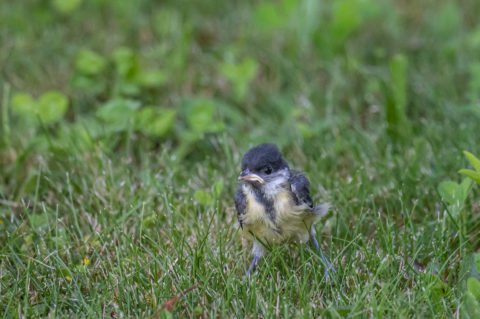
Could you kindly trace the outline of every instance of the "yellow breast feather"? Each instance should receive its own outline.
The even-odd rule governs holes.
[[[254,193],[248,187],[244,186],[242,189],[245,195],[246,199],[246,212],[242,217],[243,231],[243,235],[246,239],[250,240],[254,240],[254,237],[266,240],[274,240],[275,236],[275,226],[271,219],[267,216],[264,205],[257,200]]]
[[[274,201],[278,227],[282,235],[283,240],[288,241],[306,242],[309,237],[309,231],[312,224],[312,220],[313,215],[310,209],[307,205],[297,205],[293,199],[290,191],[285,189],[275,194]]]
[[[296,205],[291,193],[288,189],[281,189],[270,197],[273,203],[274,211],[273,221],[271,216],[268,216],[264,205],[258,201],[253,193],[248,187],[244,187],[243,190],[246,197],[247,206],[245,215],[241,218],[244,226],[243,233],[246,238],[251,240],[253,237],[270,242],[276,242],[293,241],[304,242],[308,240],[310,227],[314,222],[314,215],[307,205]]]

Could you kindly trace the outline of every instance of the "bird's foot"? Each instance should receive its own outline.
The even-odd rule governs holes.
[[[319,249],[321,257],[321,258],[324,264],[324,270],[326,279],[329,280],[330,278],[329,271],[333,271],[333,273],[336,273],[336,269],[332,266],[326,257],[324,256],[322,251],[320,250]]]
[[[315,248],[317,252],[320,252],[320,255],[322,260],[324,264],[325,270],[325,275],[328,281],[329,277],[330,279],[329,272],[330,271],[334,271],[332,272],[336,273],[336,269],[335,269],[324,255],[322,251],[319,246],[318,242],[315,237],[316,236],[311,236],[310,240],[312,244]]]
[[[250,277],[252,270],[253,272],[256,268],[256,266],[260,260],[261,256],[255,255],[247,271],[246,278]]]

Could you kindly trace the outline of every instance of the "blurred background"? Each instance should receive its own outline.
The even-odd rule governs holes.
[[[167,238],[195,238],[195,232],[209,231],[206,217],[215,215],[213,225],[218,229],[234,223],[233,198],[241,156],[253,145],[263,142],[277,143],[293,167],[309,172],[315,200],[329,200],[335,207],[326,232],[347,241],[360,236],[374,241],[380,222],[398,228],[398,236],[413,236],[403,249],[379,240],[380,247],[413,252],[421,245],[420,263],[446,262],[457,248],[479,249],[480,205],[468,202],[464,238],[435,224],[444,208],[436,188],[442,180],[460,181],[458,170],[469,165],[461,151],[465,150],[480,155],[480,2],[476,0],[456,1],[353,0],[203,1],[28,0],[0,2],[0,92],[1,96],[0,167],[0,240],[7,243],[3,251],[11,259],[3,264],[6,269],[29,256],[45,255],[59,245],[70,247],[59,255],[61,276],[72,278],[78,268],[64,266],[82,264],[82,258],[105,255],[103,240],[113,234],[131,234],[135,241],[146,233],[152,235],[165,255],[183,256],[184,250],[169,244]],[[159,299],[175,295],[171,288],[172,278],[163,278]],[[406,211],[415,210],[410,235],[402,233]],[[14,271],[3,279],[16,282]],[[230,238],[233,234],[219,233],[211,236]],[[442,243],[444,250],[436,250],[435,243]],[[238,260],[238,253],[226,262]],[[114,242],[111,251],[122,245]]]
[[[350,138],[376,140],[372,145],[382,157],[392,141],[413,144],[427,134],[442,146],[475,147],[469,140],[468,133],[479,119],[480,61],[480,29],[478,25],[479,4],[475,1],[419,1],[414,3],[403,1],[340,0],[336,1],[291,0],[275,1],[146,1],[72,0],[32,1],[4,1],[0,6],[1,29],[0,70],[4,101],[9,103],[9,132],[3,131],[3,142],[15,146],[17,152],[29,148],[32,152],[51,147],[71,152],[84,152],[100,143],[105,150],[129,147],[130,155],[154,149],[167,148],[182,158],[200,159],[214,152],[220,138],[229,138],[241,149],[261,141],[274,141],[284,148],[301,148],[310,155],[320,154],[333,144],[339,156]],[[348,161],[348,157],[340,156],[335,162]],[[447,130],[454,125],[455,135]]]

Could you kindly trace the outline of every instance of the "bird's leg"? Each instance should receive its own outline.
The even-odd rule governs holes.
[[[321,253],[320,254],[321,258],[325,266],[325,274],[328,280],[329,277],[328,270],[331,270],[336,273],[336,271],[334,267],[332,267],[332,266],[328,260],[324,255],[322,251],[319,246],[318,242],[315,235],[316,235],[315,229],[314,229],[313,225],[312,225],[310,233],[310,240],[311,244],[315,247],[316,251]]]
[[[319,245],[317,240],[314,234],[311,234],[310,237],[310,241],[311,243],[315,248],[317,252],[320,251]]]
[[[256,240],[255,240],[253,244],[252,252],[254,256],[254,257],[247,271],[247,275],[245,276],[249,277],[252,271],[254,271],[257,265],[261,258],[265,253],[265,249],[261,243]]]
[[[249,277],[252,271],[254,271],[256,269],[256,265],[257,265],[261,257],[262,256],[255,255],[248,269],[247,273],[247,277]]]

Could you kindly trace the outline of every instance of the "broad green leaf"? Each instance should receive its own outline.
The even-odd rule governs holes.
[[[457,202],[456,204],[452,204],[447,206],[447,209],[453,219],[456,220],[458,219],[460,211],[459,203]]]
[[[115,91],[113,92],[113,96],[118,97],[119,95],[122,96],[138,96],[140,92],[140,87],[130,79],[119,79],[115,88]]]
[[[206,132],[210,131],[213,120],[214,114],[215,112],[214,107],[212,102],[206,100],[204,101],[199,101],[192,106],[187,112],[187,118],[189,125],[194,131],[199,132]]]
[[[468,169],[461,169],[460,171],[459,169],[459,173],[464,175],[470,178],[476,182],[478,184],[480,184],[480,172],[478,172]]]
[[[214,105],[212,100],[202,99],[198,99],[188,102],[185,110],[188,123],[192,131],[190,135],[196,139],[204,133],[211,133],[223,131],[225,127],[224,123],[220,121],[215,121],[214,117],[215,115],[215,110]]]
[[[255,60],[250,58],[245,58],[242,62],[237,64],[228,62],[222,64],[220,68],[223,75],[230,81],[233,86],[234,91],[236,99],[242,100],[245,98],[248,88],[248,84],[254,79],[257,73],[258,68],[258,64]]]
[[[476,278],[470,277],[467,281],[467,290],[474,296],[479,303],[480,301],[480,283]]]
[[[136,76],[138,72],[139,65],[137,57],[131,49],[122,47],[123,48],[117,48],[113,53],[113,58],[118,74],[124,78],[130,79]]]
[[[20,115],[25,115],[29,117],[33,117],[35,111],[36,105],[36,103],[30,94],[24,93],[15,93],[12,98],[12,111]]]
[[[55,9],[62,13],[67,14],[72,12],[76,9],[78,8],[82,1],[83,0],[52,0],[52,4]]]
[[[65,95],[60,92],[56,91],[50,91],[43,94],[38,100],[37,105],[36,111],[41,120],[46,124],[53,123],[59,121],[64,115],[67,109],[68,105],[68,99]]]
[[[479,172],[480,172],[480,160],[471,153],[467,151],[465,151],[463,152],[473,167]]]
[[[163,71],[157,70],[147,70],[149,71],[144,71],[139,74],[138,73],[137,81],[141,86],[150,88],[154,88],[160,86],[165,83],[166,83],[168,78],[167,74]]]
[[[177,113],[175,109],[166,109],[158,107],[150,106],[142,109],[136,114],[135,119],[135,128],[147,134],[156,136],[161,137],[167,134],[173,128],[175,121],[176,115]]]
[[[48,124],[59,121],[64,115],[68,106],[68,98],[60,92],[56,91],[50,91],[43,94],[36,102],[30,95],[21,93],[19,94],[15,94],[12,99],[12,109],[14,112],[26,117],[35,120],[39,117],[44,124]]]
[[[208,193],[203,190],[197,190],[195,193],[195,200],[199,203],[205,205],[212,205],[214,202],[214,200],[212,196]]]
[[[138,101],[125,99],[115,99],[106,103],[100,107],[96,113],[98,117],[104,121],[107,125],[107,130],[112,131],[119,131],[126,130],[133,122],[135,110],[139,108],[140,104]]]
[[[465,310],[469,317],[463,316],[462,317],[473,319],[477,319],[480,318],[480,301],[476,300],[476,298],[471,292],[467,291],[465,295]]]
[[[459,278],[467,278],[471,277],[475,278],[480,281],[480,269],[478,268],[477,259],[479,254],[472,254],[464,257],[462,261],[460,271]]]
[[[441,196],[444,201],[451,205],[457,205],[463,203],[466,199],[470,191],[471,183],[470,179],[467,178],[462,181],[461,185],[451,181],[446,181],[439,183],[438,190]]]
[[[459,185],[457,183],[449,181],[444,181],[439,184],[438,189],[439,192],[441,196],[444,201],[450,204],[454,204],[457,202],[458,198],[458,189]]]
[[[107,79],[100,78],[78,72],[73,75],[71,82],[71,88],[77,89],[81,91],[95,94],[99,94],[106,91]]]
[[[480,273],[480,253],[476,254],[475,255],[475,261],[476,267],[479,273]]]
[[[282,26],[285,19],[279,14],[277,6],[273,3],[269,2],[260,2],[256,8],[255,13],[255,19],[256,25],[262,28],[269,29],[273,29]]]
[[[480,318],[480,254],[475,254],[466,256],[462,262],[461,272],[459,277],[467,278],[466,282],[466,286],[461,286],[466,288],[465,295],[465,309],[468,314],[470,318]]]
[[[460,187],[462,191],[462,196],[460,200],[464,203],[468,196],[468,195],[470,192],[473,181],[468,177],[463,179],[460,185]]]
[[[266,30],[271,30],[279,28],[283,28],[287,26],[291,18],[295,8],[299,5],[301,1],[297,0],[285,0],[281,1],[265,2],[260,2],[255,9],[254,20],[255,27]]]
[[[75,62],[75,68],[81,73],[88,75],[94,75],[98,74],[103,71],[106,65],[106,59],[100,55],[90,50],[83,49],[77,56]]]
[[[358,0],[343,0],[341,1],[335,1],[333,5],[333,20],[331,26],[331,33],[336,43],[343,43],[350,34],[360,25],[362,21],[362,17],[360,11],[358,8]]]
[[[81,129],[82,134],[80,135],[88,140],[98,138],[104,135],[105,133],[104,125],[101,120],[95,117],[87,116],[85,116],[81,117],[81,116],[76,119],[76,121],[74,125],[78,125]],[[85,133],[88,137],[84,136]]]
[[[246,82],[250,82],[255,76],[257,72],[258,68],[258,64],[257,61],[251,58],[248,58],[243,60],[241,64],[239,65],[241,73]]]
[[[206,132],[211,133],[217,132],[221,132],[225,130],[225,125],[224,123],[220,121],[215,121],[217,122],[212,123],[208,131],[204,131]]]
[[[332,10],[332,20],[329,31],[333,41],[336,45],[342,45],[349,37],[352,34],[361,27],[364,22],[371,18],[376,16],[382,12],[382,8],[379,1],[363,0],[338,0],[333,1]]]
[[[223,190],[224,185],[223,182],[224,181],[219,181],[215,183],[214,188],[214,192],[213,192],[216,198],[218,198],[221,194]]]
[[[458,286],[464,293],[464,300],[465,306],[463,311],[470,316],[463,316],[466,318],[480,318],[480,317],[475,317],[475,311],[477,311],[480,316],[480,300],[475,296],[478,292],[478,283],[480,279],[479,268],[478,270],[477,262],[480,254],[474,254],[470,255],[467,255],[461,260],[458,278],[465,278]]]

